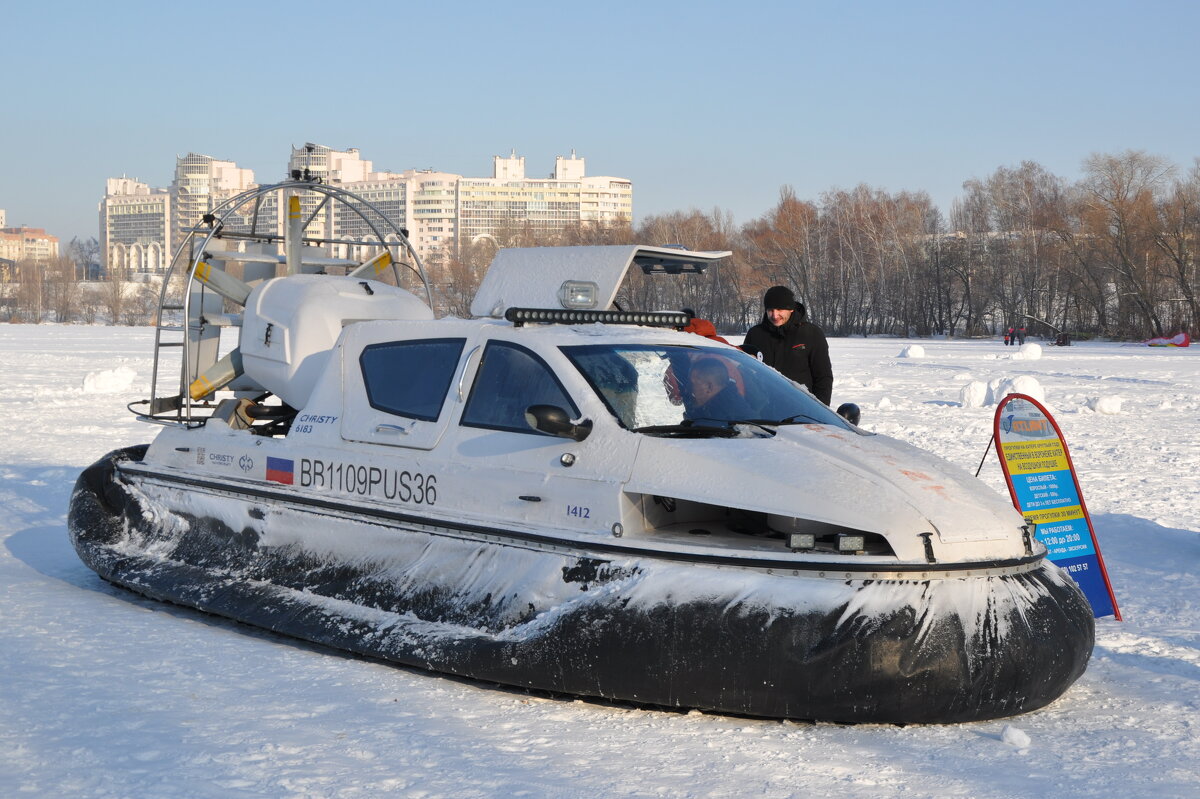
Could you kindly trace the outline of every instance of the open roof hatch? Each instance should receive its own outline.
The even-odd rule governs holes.
[[[507,248],[497,252],[477,292],[470,311],[476,317],[503,317],[509,308],[572,308],[608,310],[631,265],[637,265],[645,274],[664,274],[701,273],[712,263],[731,255],[730,251],[691,251],[679,248],[631,245]],[[584,298],[581,304],[574,302],[575,297]]]

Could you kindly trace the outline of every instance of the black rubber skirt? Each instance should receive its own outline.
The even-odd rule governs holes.
[[[454,534],[425,525],[382,525],[347,514],[293,506],[256,497],[170,486],[119,471],[120,462],[141,460],[145,447],[112,452],[80,475],[68,515],[71,539],[82,560],[104,578],[139,593],[336,648],[441,672],[518,687],[646,705],[830,722],[945,723],[993,719],[1035,710],[1057,699],[1084,672],[1094,644],[1092,609],[1072,579],[1048,562],[1012,575],[924,580],[845,580],[680,561],[514,544],[499,537]]]

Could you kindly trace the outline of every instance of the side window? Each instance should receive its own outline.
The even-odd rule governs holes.
[[[462,417],[462,424],[466,426],[499,429],[531,434],[545,435],[527,425],[524,415],[525,409],[531,405],[540,404],[554,405],[565,409],[573,418],[579,415],[578,409],[549,368],[542,360],[524,348],[502,342],[492,342],[486,348]]]
[[[360,364],[369,402],[372,408],[389,413],[420,420],[433,421],[437,419],[459,361],[466,339],[433,339],[427,340],[381,343],[367,346],[360,355]]]

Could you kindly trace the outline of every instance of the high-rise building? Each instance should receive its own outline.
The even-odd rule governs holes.
[[[187,234],[205,215],[220,206],[222,202],[255,186],[253,170],[240,168],[233,161],[222,161],[203,154],[190,153],[177,158],[175,176],[169,190],[171,197],[171,248],[173,252]]]
[[[144,272],[162,272],[171,256],[168,245],[171,239],[171,195],[166,189],[152,189],[149,185],[136,180],[123,177],[110,179],[106,183],[106,195],[99,208],[100,220],[99,243],[104,260],[110,270]]]
[[[337,184],[355,183],[366,180],[372,171],[372,162],[362,160],[358,148],[351,148],[346,151],[338,151],[325,146],[312,143],[307,143],[300,148],[293,147],[288,169],[288,176],[294,179],[311,179],[326,183]]]
[[[632,220],[632,183],[624,177],[587,177],[584,159],[574,154],[556,157],[554,171],[546,178],[526,178],[524,156],[494,156],[492,178],[470,178],[433,169],[379,172],[353,148],[341,152],[312,142],[291,150],[286,177],[314,180],[347,189],[388,215],[405,231],[421,258],[435,265],[457,252],[461,245],[489,238],[501,247],[520,243],[527,231],[543,242],[575,226],[629,224]],[[186,232],[229,197],[253,187],[253,173],[231,162],[191,153],[177,159],[175,178],[168,190],[154,189],[126,178],[110,180],[101,212],[101,242],[110,265],[128,265],[152,271],[163,269]],[[331,215],[328,204],[316,195],[301,197],[307,235],[372,241],[377,235],[367,220],[350,210],[338,209]],[[269,202],[258,208],[257,230],[282,234],[285,216]],[[226,221],[234,230],[250,225],[247,208],[240,218]],[[169,220],[166,233],[148,232],[161,219]],[[157,249],[150,248],[151,238],[162,243]],[[357,257],[360,253],[336,253]]]
[[[457,240],[458,225],[460,220],[457,205],[457,185],[463,179],[459,175],[431,170],[420,170],[403,173],[410,187],[406,227],[410,232],[410,240],[421,258],[434,263],[453,253]]]
[[[252,170],[240,168],[233,162],[216,159],[206,155],[191,153],[177,158],[174,179],[167,189],[151,187],[147,184],[127,177],[109,179],[106,183],[106,193],[99,205],[99,241],[106,268],[110,270],[130,270],[138,272],[162,272],[168,267],[175,250],[192,227],[224,201],[254,185]]]

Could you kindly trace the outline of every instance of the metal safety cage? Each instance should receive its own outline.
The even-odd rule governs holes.
[[[244,290],[235,296],[215,288],[209,263],[215,254],[233,256],[226,260],[286,264],[289,271],[300,268],[288,251],[308,245],[324,246],[327,253],[365,248],[375,250],[373,256],[361,261],[331,255],[321,263],[344,265],[350,274],[380,274],[389,267],[397,286],[403,285],[402,265],[420,283],[428,306],[433,307],[431,287],[423,265],[404,228],[375,204],[343,188],[309,180],[295,179],[250,189],[218,204],[188,231],[174,253],[162,283],[155,322],[154,358],[149,399],[132,402],[128,407],[141,421],[192,426],[203,424],[216,406],[210,401],[195,401],[187,388],[200,369],[189,341],[197,340],[208,327],[239,327],[241,314],[214,313],[208,307],[214,298],[245,304]],[[366,238],[303,234],[326,208],[333,212],[339,207],[350,210],[371,232]],[[256,243],[281,248],[284,252],[254,257],[243,251],[217,250],[212,245],[219,241]],[[306,217],[287,219],[284,210],[289,198],[318,195],[319,201],[311,205]],[[178,370],[166,352],[179,350]],[[160,387],[166,384],[178,387],[177,393],[166,393]],[[241,284],[235,277],[222,282]],[[267,221],[272,210],[278,218]]]

